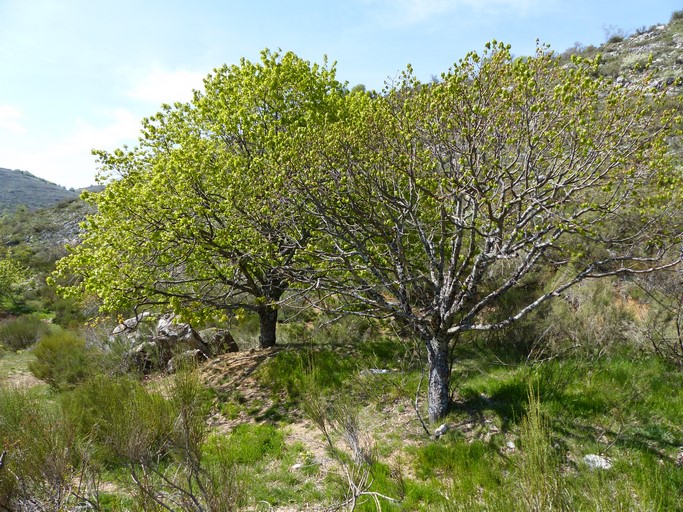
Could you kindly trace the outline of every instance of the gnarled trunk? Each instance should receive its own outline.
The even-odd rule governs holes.
[[[276,344],[276,333],[278,314],[278,310],[276,306],[267,305],[259,307],[257,310],[260,322],[259,345],[262,349],[271,347]]]
[[[449,345],[447,340],[436,337],[428,342],[429,383],[428,390],[428,410],[429,420],[432,424],[437,421],[447,414],[450,402],[450,396],[449,383],[450,377],[449,354]]]

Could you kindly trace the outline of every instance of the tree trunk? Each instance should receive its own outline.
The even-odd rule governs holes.
[[[432,424],[437,421],[447,414],[450,402],[450,397],[449,382],[450,378],[449,357],[448,342],[437,337],[428,342],[429,383],[428,392],[428,410],[429,420]]]
[[[262,306],[257,310],[259,317],[260,323],[259,344],[262,349],[271,347],[276,344],[276,332],[278,315],[278,311],[277,307],[271,306]]]

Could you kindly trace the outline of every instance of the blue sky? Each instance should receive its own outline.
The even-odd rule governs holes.
[[[242,56],[255,61],[263,48],[290,50],[309,60],[321,62],[324,54],[337,63],[338,79],[379,89],[387,78],[394,77],[410,63],[422,80],[441,73],[470,50],[480,50],[486,41],[496,38],[511,44],[515,55],[532,54],[537,38],[559,52],[577,43],[598,45],[606,40],[606,31],[630,30],[668,21],[672,12],[683,8],[683,1],[646,0],[303,0],[192,1],[168,0],[0,0],[0,167],[25,170],[66,187],[80,187],[95,183],[96,165],[89,151],[93,148],[111,150],[136,141],[141,118],[154,114],[162,102],[189,101],[192,89],[201,87],[203,77],[222,63],[237,63]]]

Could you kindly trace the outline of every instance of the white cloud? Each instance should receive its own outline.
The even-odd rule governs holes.
[[[157,67],[144,73],[136,73],[132,80],[132,85],[127,93],[129,97],[158,105],[162,103],[186,102],[192,99],[192,89],[200,89],[203,84],[202,80],[205,76],[205,73],[183,70],[168,71]]]
[[[16,108],[10,105],[4,104],[0,104],[0,130],[7,131],[17,134],[25,133],[26,129],[19,121],[22,117],[22,113]]]
[[[95,184],[96,166],[95,159],[91,153],[92,149],[112,150],[125,144],[131,145],[135,143],[140,130],[140,116],[123,109],[101,111],[102,119],[98,124],[80,119],[76,120],[73,129],[58,137],[50,135],[49,139],[43,140],[26,136],[13,137],[14,140],[0,140],[1,166],[25,170],[60,185],[77,188]]]

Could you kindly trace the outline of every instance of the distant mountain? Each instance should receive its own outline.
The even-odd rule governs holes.
[[[35,176],[25,171],[0,168],[0,211],[14,211],[18,205],[24,205],[31,210],[53,206],[61,201],[71,200],[79,197],[80,191],[66,188]]]

